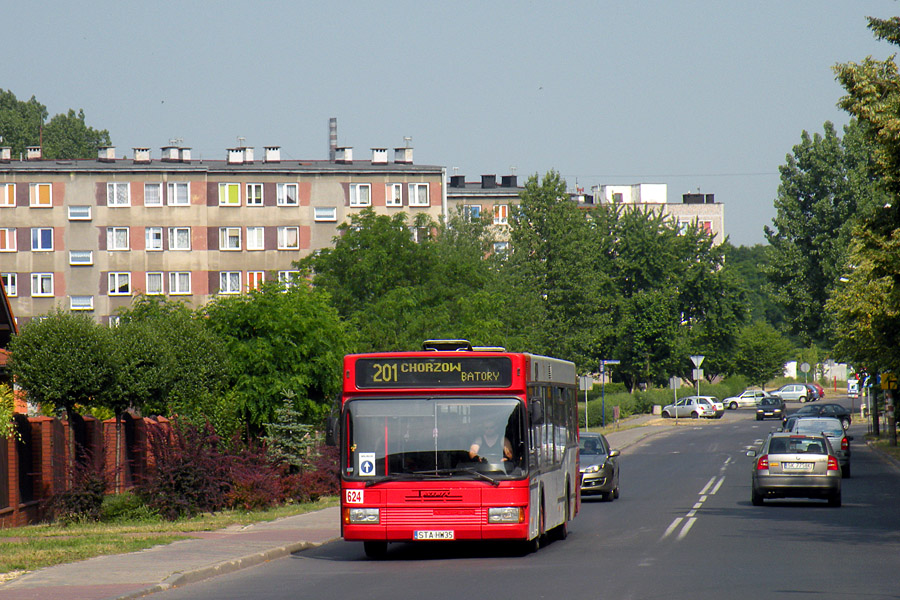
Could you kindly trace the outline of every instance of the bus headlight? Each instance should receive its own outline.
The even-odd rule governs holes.
[[[488,509],[488,523],[520,523],[524,522],[524,509],[520,507],[494,507]]]
[[[377,508],[349,508],[349,522],[352,524],[378,524],[380,521],[380,510]]]

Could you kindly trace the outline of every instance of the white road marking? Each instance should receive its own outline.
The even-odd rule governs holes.
[[[677,517],[679,518],[674,519],[663,535],[661,539],[665,539],[667,537],[676,529],[683,519],[682,517]]]
[[[697,519],[694,517],[689,518],[679,534],[677,539],[682,540],[688,533],[696,521]]]

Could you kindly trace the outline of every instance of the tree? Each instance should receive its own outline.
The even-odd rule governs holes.
[[[726,268],[730,269],[739,282],[747,298],[750,322],[759,321],[765,321],[777,329],[781,328],[785,318],[783,307],[775,303],[772,297],[771,285],[766,277],[766,273],[769,261],[769,254],[767,246],[760,244],[749,246],[734,246],[729,242],[724,242]]]
[[[742,329],[737,339],[734,373],[745,376],[751,385],[765,386],[768,381],[782,374],[785,362],[788,358],[792,350],[791,343],[785,338],[771,325],[762,321],[756,321]]]
[[[789,332],[798,337],[803,345],[828,343],[822,312],[830,290],[840,277],[846,261],[854,217],[873,194],[870,173],[871,144],[865,143],[864,126],[853,120],[844,130],[844,139],[838,136],[832,123],[826,121],[823,135],[802,132],[801,141],[786,158],[786,164],[780,167],[781,181],[775,203],[778,212],[773,221],[774,228],[765,227],[765,235],[770,245],[769,260],[766,269],[776,301],[784,307]]]
[[[29,146],[43,146],[43,158],[52,159],[87,159],[96,158],[100,147],[111,145],[110,136],[107,130],[96,130],[86,125],[84,112],[82,108],[77,113],[70,108],[65,114],[57,114],[45,125],[48,114],[46,107],[37,101],[33,95],[29,101],[19,101],[11,91],[0,90],[0,134],[2,145],[10,146],[13,155],[23,155]]]
[[[9,368],[15,379],[33,402],[40,404],[44,407],[64,408],[70,426],[69,447],[70,467],[76,457],[75,433],[76,405],[88,406],[106,393],[114,379],[114,365],[110,358],[110,330],[94,322],[89,316],[69,313],[57,308],[44,318],[33,320],[22,327],[21,332],[10,340],[9,349],[10,355]]]

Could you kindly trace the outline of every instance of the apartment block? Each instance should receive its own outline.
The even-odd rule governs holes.
[[[0,148],[0,274],[12,311],[20,324],[55,307],[92,314],[98,322],[106,322],[138,294],[161,295],[197,306],[220,294],[239,294],[272,280],[288,281],[297,275],[293,263],[313,251],[331,246],[340,224],[367,207],[384,214],[425,212],[435,219],[447,212],[444,167],[413,164],[412,148],[395,148],[392,161],[387,148],[374,148],[370,158],[354,160],[352,147],[331,147],[329,160],[282,160],[280,146],[265,147],[261,157],[250,147],[226,148],[224,160],[193,159],[190,148],[172,145],[163,147],[159,157],[152,157],[150,148],[134,148],[132,158],[116,158],[115,148],[101,149],[96,160],[43,160],[39,148],[30,149],[26,156],[14,161],[9,148]]]

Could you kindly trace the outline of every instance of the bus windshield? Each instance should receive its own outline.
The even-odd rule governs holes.
[[[524,406],[520,400],[513,398],[405,398],[391,399],[355,399],[347,402],[343,426],[342,461],[344,477],[351,480],[375,482],[389,480],[448,478],[486,479],[491,481],[525,477],[526,456]]]

